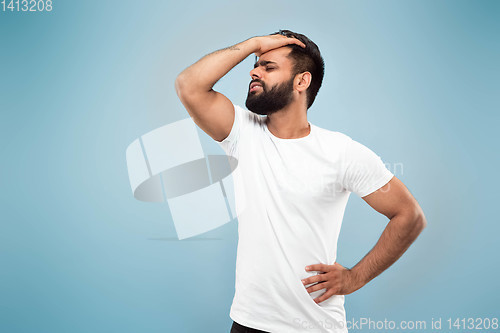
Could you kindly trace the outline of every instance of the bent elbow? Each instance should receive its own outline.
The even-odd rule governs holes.
[[[179,98],[183,104],[189,103],[199,96],[205,94],[205,89],[200,87],[198,81],[194,80],[187,74],[182,73],[177,76],[174,84],[176,92]],[[208,93],[211,89],[207,89]]]
[[[422,212],[422,214],[418,217],[416,224],[417,222],[417,226],[420,230],[421,231],[426,228],[427,224],[427,221],[425,217]]]
[[[418,207],[416,207],[414,218],[414,226],[417,231],[418,229],[418,233],[422,232],[426,227],[427,225],[427,221],[425,215],[419,205]]]
[[[180,98],[184,95],[186,86],[185,79],[182,73],[176,77],[174,84],[175,90],[177,94],[179,97]]]
[[[409,207],[400,214],[405,217],[403,218],[408,229],[413,234],[417,235],[421,233],[423,229],[427,226],[427,221],[421,207],[417,204],[411,206],[411,208]]]

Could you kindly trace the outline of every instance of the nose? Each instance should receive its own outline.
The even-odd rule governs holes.
[[[259,67],[257,67],[255,68],[250,71],[250,75],[252,79],[259,79],[261,78],[261,74],[259,70]]]

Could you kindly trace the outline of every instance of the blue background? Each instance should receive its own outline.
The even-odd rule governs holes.
[[[175,95],[174,82],[177,73],[206,54],[254,36],[287,29],[306,34],[319,45],[326,63],[326,79],[309,114],[309,120],[320,127],[343,132],[375,151],[418,200],[427,217],[428,226],[400,260],[360,290],[346,297],[347,319],[425,320],[430,333],[430,320],[442,317],[445,332],[448,318],[499,317],[499,219],[495,194],[500,185],[498,176],[500,44],[500,2],[496,1],[244,1],[53,1],[53,12],[33,13],[0,12],[0,171],[0,332],[230,332],[229,311],[234,291],[237,225],[235,221],[192,239],[178,242],[167,204],[137,202],[130,191],[124,150],[136,138],[160,126],[189,116]],[[373,247],[388,221],[353,194],[348,204],[338,246],[338,263],[351,268]],[[244,104],[254,57],[250,56],[215,86],[236,104]],[[222,153],[221,149],[200,131],[206,150]]]

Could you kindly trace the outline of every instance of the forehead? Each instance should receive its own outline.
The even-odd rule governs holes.
[[[274,62],[283,67],[291,66],[291,60],[287,57],[291,50],[289,47],[279,47],[281,48],[274,49],[262,54],[258,60],[257,59],[256,63],[265,62]]]

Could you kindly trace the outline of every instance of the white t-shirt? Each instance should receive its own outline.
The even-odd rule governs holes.
[[[243,325],[272,333],[309,332],[347,332],[344,304],[344,295],[335,295],[318,304],[313,300],[324,293],[326,289],[308,293],[300,280],[319,273],[304,271],[307,265],[322,263],[332,265],[336,259],[337,242],[346,205],[351,191],[362,197],[373,192],[389,182],[393,175],[374,152],[342,133],[323,129],[310,123],[310,133],[303,138],[284,139],[274,136],[267,127],[264,116],[260,116],[235,104],[235,119],[229,136],[219,143],[227,155],[235,157],[239,162],[233,174],[239,238],[237,250],[235,292],[230,314],[233,320]]]

